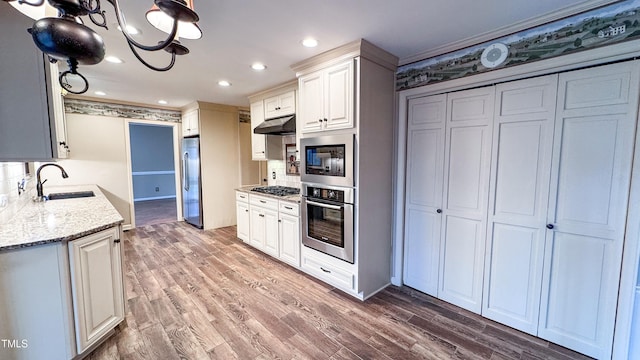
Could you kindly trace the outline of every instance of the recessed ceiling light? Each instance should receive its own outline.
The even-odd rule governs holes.
[[[158,100],[158,104],[165,105],[169,103],[165,100]]]
[[[253,63],[251,66],[251,68],[257,71],[261,71],[266,69],[266,66],[264,64],[260,63]]]
[[[128,24],[126,27],[127,29],[127,33],[131,35],[136,35],[140,34],[140,30],[133,26]],[[122,31],[122,29],[119,25],[117,26],[118,30]]]
[[[100,96],[105,96],[106,94],[105,92],[101,91],[95,91],[94,94]]]
[[[218,85],[223,87],[227,87],[231,86],[231,83],[225,80],[222,80],[218,82]]]
[[[308,47],[310,48],[315,47],[318,45],[318,41],[315,39],[311,38],[307,38],[302,41],[303,46]]]
[[[108,62],[116,64],[120,64],[124,62],[123,60],[115,56],[108,56],[104,59]]]

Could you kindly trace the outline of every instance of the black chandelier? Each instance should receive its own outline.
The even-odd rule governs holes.
[[[97,26],[107,29],[105,12],[101,8],[100,0],[46,0],[48,4],[57,10],[57,17],[43,17],[36,20],[32,28],[28,29],[37,47],[50,58],[50,62],[66,61],[69,69],[61,73],[58,78],[61,86],[71,94],[84,94],[90,88],[87,79],[78,72],[78,65],[92,65],[100,63],[105,55],[104,40],[96,32],[84,24],[82,16],[87,16]],[[169,34],[167,38],[154,45],[144,45],[134,40],[128,32],[126,23],[120,7],[119,0],[107,0],[114,8],[118,24],[127,41],[129,47],[137,59],[148,68],[157,71],[166,71],[174,67],[176,55],[186,55],[190,51],[176,39],[180,37],[191,39],[201,38],[202,33],[197,24],[199,18],[193,7],[193,0],[154,0],[155,5],[146,13],[147,20],[155,27]],[[141,57],[138,50],[151,51],[164,50],[171,54],[170,64],[163,67],[157,67],[150,64]],[[10,3],[21,11],[18,5],[28,5],[34,7],[44,7],[45,0],[2,0]],[[79,77],[85,86],[79,91],[73,90],[67,78],[70,75]]]

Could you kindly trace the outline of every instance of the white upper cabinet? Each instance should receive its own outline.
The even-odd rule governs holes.
[[[250,104],[251,118],[251,130],[252,156],[252,160],[282,160],[284,151],[283,149],[282,138],[279,136],[271,136],[253,133],[255,128],[264,122],[265,118],[265,112],[264,101],[260,100]]]
[[[294,114],[296,109],[295,91],[294,90],[282,94],[265,99],[264,102],[265,119],[268,119]]]
[[[193,136],[195,135],[199,135],[199,109],[192,109],[187,111],[182,114],[182,129],[183,137]]]
[[[23,16],[15,16],[12,8],[11,11],[0,10],[0,30],[3,35],[0,39],[0,49],[11,49],[11,51],[0,51],[0,64],[11,64],[0,69],[0,82],[4,88],[0,93],[0,161],[45,161],[69,156],[63,104],[58,77],[58,65],[50,64],[48,60],[25,35],[25,30],[33,25],[33,20]]]
[[[349,60],[309,74],[299,78],[300,103],[299,116],[300,132],[305,133],[327,130],[347,129],[354,127],[354,58]]]

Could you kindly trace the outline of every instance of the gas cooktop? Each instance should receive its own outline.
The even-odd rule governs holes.
[[[291,187],[279,186],[264,186],[262,187],[254,187],[251,191],[263,193],[276,196],[284,196],[297,195],[300,193],[300,189]]]

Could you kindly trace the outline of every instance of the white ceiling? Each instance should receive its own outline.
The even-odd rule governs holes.
[[[94,92],[100,90],[108,94],[102,98],[155,105],[158,99],[168,100],[170,107],[180,107],[195,100],[242,106],[248,105],[247,96],[295,78],[295,73],[289,68],[292,64],[359,38],[363,38],[397,56],[404,62],[418,59],[415,55],[481,35],[486,40],[502,35],[506,27],[553,13],[602,4],[603,0],[344,0],[217,0],[195,1],[195,9],[201,18],[199,23],[204,35],[200,40],[184,40],[183,44],[189,47],[192,53],[178,58],[175,67],[168,72],[160,73],[149,70],[137,61],[126,45],[123,36],[115,28],[116,19],[113,8],[106,0],[102,3],[111,30],[97,29],[105,41],[108,55],[116,55],[124,60],[126,64],[116,65],[104,61],[98,65],[81,67],[79,71],[89,78],[90,88],[86,95],[95,97]],[[150,45],[162,40],[164,34],[150,27],[144,18],[144,14],[153,1],[119,0],[129,22],[142,30],[140,41]],[[169,62],[169,54],[162,52],[143,55],[159,66]],[[309,36],[317,38],[319,46],[312,49],[302,47],[299,41]],[[267,70],[259,73],[251,69],[250,65],[257,61],[267,64]],[[228,88],[218,87],[217,82],[222,79],[230,81],[232,86]]]

